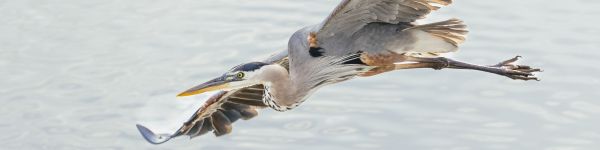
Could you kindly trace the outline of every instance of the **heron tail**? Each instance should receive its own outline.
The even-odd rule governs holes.
[[[466,36],[468,32],[467,27],[464,22],[458,19],[452,19],[444,21],[428,24],[421,25],[412,27],[405,30],[411,32],[413,36],[417,38],[414,44],[414,52],[425,53],[444,53],[453,52],[457,50],[459,45],[463,43],[466,39]]]

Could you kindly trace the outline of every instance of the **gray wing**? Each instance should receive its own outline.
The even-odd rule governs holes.
[[[149,142],[153,144],[161,144],[168,141],[173,138],[186,135],[192,138],[212,132],[216,136],[224,135],[232,132],[232,124],[238,120],[248,120],[258,115],[257,109],[267,108],[263,101],[263,94],[265,89],[263,85],[256,85],[250,87],[229,91],[221,91],[215,94],[210,98],[173,134],[156,134],[145,126],[137,124],[137,127],[144,138]],[[288,64],[287,50],[270,57],[262,62],[269,63],[276,63],[287,68]]]
[[[343,0],[333,12],[317,29],[317,37],[319,46],[323,47],[334,56],[340,54],[332,51],[343,51],[348,50],[348,46],[352,45],[356,37],[352,37],[358,32],[362,30],[374,30],[375,28],[364,29],[371,23],[398,24],[403,25],[399,27],[387,26],[389,28],[382,28],[372,32],[381,32],[385,33],[396,28],[406,28],[411,26],[411,23],[426,16],[433,11],[438,9],[442,6],[451,4],[453,0]]]

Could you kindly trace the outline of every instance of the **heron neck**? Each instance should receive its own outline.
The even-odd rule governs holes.
[[[260,75],[261,79],[267,87],[270,95],[275,104],[286,109],[290,109],[294,107],[304,99],[304,96],[308,91],[301,90],[298,86],[291,78],[287,69],[279,65],[275,64],[273,65],[263,66],[267,67],[263,69],[262,75]]]

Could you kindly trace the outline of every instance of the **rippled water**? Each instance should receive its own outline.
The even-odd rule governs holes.
[[[600,64],[599,1],[591,0],[515,0],[493,1],[457,0],[455,4],[431,16],[427,21],[438,21],[453,17],[461,18],[470,25],[471,32],[468,41],[455,58],[478,63],[494,63],[518,54],[526,57],[523,63],[543,67],[542,82],[520,82],[485,73],[450,70],[437,71],[429,70],[399,71],[371,78],[363,78],[322,89],[300,108],[284,114],[267,110],[254,120],[235,123],[233,134],[219,138],[206,136],[191,140],[180,138],[158,146],[147,144],[135,129],[135,123],[143,123],[159,131],[170,132],[198,106],[199,97],[183,100],[175,100],[174,95],[187,88],[219,74],[236,64],[262,58],[270,53],[284,49],[288,37],[298,28],[321,21],[338,2],[337,0],[198,0],[158,1],[132,0],[128,1],[110,0],[77,1],[3,0],[0,4],[0,121],[0,149],[273,149],[357,149],[460,150],[498,149],[517,150],[559,150],[598,149],[600,138]]]

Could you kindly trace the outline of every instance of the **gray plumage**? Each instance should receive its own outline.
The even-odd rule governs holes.
[[[290,37],[287,50],[276,54],[260,62],[247,63],[234,67],[221,76],[183,92],[177,96],[188,96],[216,90],[224,90],[212,96],[175,134],[155,134],[144,126],[138,125],[138,129],[149,142],[156,144],[165,142],[174,137],[186,135],[192,138],[213,131],[214,135],[219,136],[230,133],[234,122],[240,119],[249,119],[257,115],[256,109],[268,107],[278,111],[287,111],[295,108],[304,102],[313,92],[324,86],[348,80],[358,76],[371,76],[399,69],[429,68],[440,69],[446,68],[479,70],[521,80],[538,80],[532,73],[542,71],[531,67],[513,64],[520,56],[495,65],[485,66],[470,64],[442,57],[439,54],[457,51],[459,45],[465,41],[468,32],[463,22],[457,19],[452,19],[440,22],[420,25],[414,22],[441,7],[451,4],[453,0],[344,0],[322,23],[300,29]]]
[[[310,93],[322,86],[350,79],[373,68],[370,66],[344,63],[359,58],[361,53],[367,53],[376,55],[394,53],[402,54],[425,53],[443,53],[455,51],[460,40],[454,40],[456,44],[450,43],[449,36],[453,35],[464,40],[466,29],[461,20],[453,19],[438,23],[420,26],[413,22],[423,17],[439,7],[433,5],[449,5],[452,0],[344,0],[323,23],[303,28],[292,35],[288,44],[290,64],[291,91],[292,96],[285,96],[287,104],[295,104],[303,102]],[[320,49],[322,57],[316,57],[310,54],[310,47]],[[447,32],[447,34],[432,35],[433,31]],[[311,35],[315,35],[316,44],[310,41]]]

